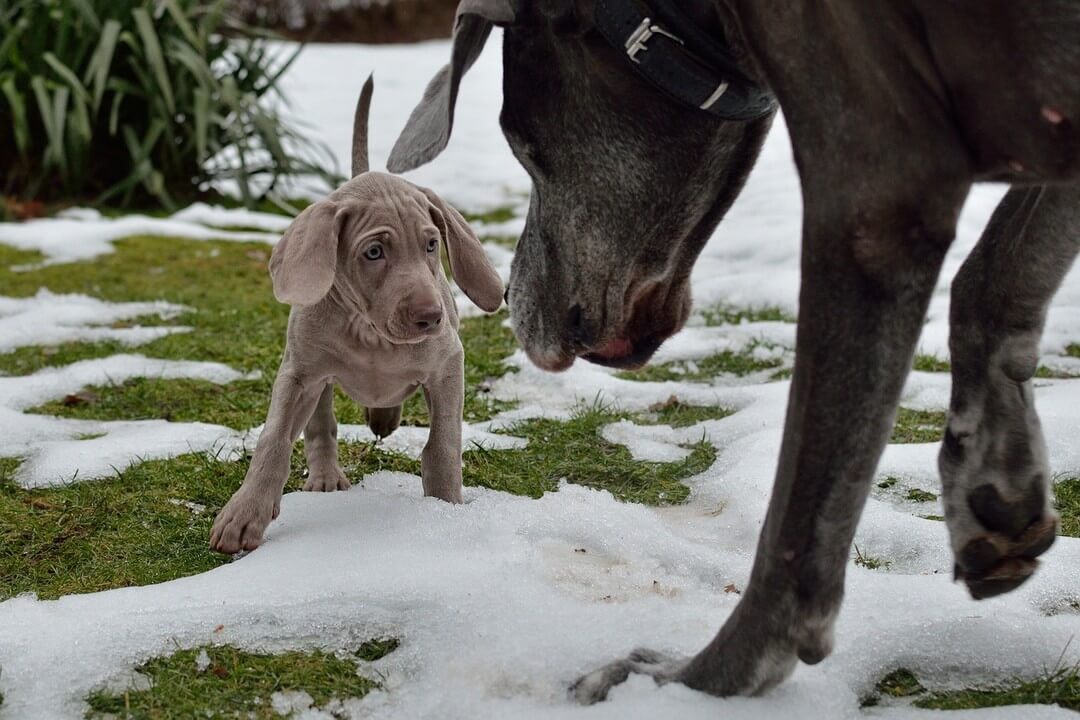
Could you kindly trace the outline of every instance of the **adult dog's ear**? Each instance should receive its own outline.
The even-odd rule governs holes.
[[[494,312],[500,307],[503,299],[503,285],[500,277],[488,258],[479,240],[465,219],[453,208],[448,205],[433,191],[421,188],[431,203],[432,217],[440,228],[448,256],[454,280],[475,305],[487,312]]]
[[[515,15],[511,0],[462,0],[457,9],[453,37],[451,62],[442,68],[429,83],[420,102],[409,118],[391,153],[387,166],[391,172],[400,173],[419,167],[435,157],[447,146],[452,129],[455,105],[462,76],[472,65],[481,52],[494,24],[508,24],[513,22]]]
[[[343,214],[340,207],[332,201],[324,200],[310,206],[299,214],[273,249],[269,264],[274,294],[280,302],[292,305],[312,305],[321,300],[330,289],[336,271],[338,242]]]

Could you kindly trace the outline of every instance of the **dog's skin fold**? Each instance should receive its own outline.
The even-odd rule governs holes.
[[[292,306],[283,358],[274,386],[269,412],[243,484],[215,519],[210,542],[213,549],[226,553],[255,549],[262,541],[264,529],[278,513],[293,444],[303,430],[309,473],[304,489],[312,491],[345,490],[351,485],[339,465],[333,404],[335,383],[366,409],[369,428],[381,438],[398,428],[402,403],[419,388],[423,389],[430,413],[430,435],[421,457],[424,495],[461,503],[461,428],[464,393],[463,349],[457,334],[458,317],[454,298],[439,260],[439,243],[445,245],[456,282],[476,305],[491,313],[502,304],[503,284],[465,220],[433,192],[387,174],[368,171],[367,121],[373,83],[368,79],[357,106],[353,144],[353,179],[301,213],[275,247],[269,264],[276,298]]]
[[[1046,308],[1080,247],[1080,6],[1078,0],[811,0],[684,0],[682,10],[733,48],[748,75],[774,93],[786,118],[804,199],[802,274],[796,360],[776,480],[750,580],[738,606],[713,640],[692,659],[670,658],[643,649],[583,677],[572,690],[583,703],[601,699],[633,671],[719,695],[762,693],[788,676],[798,660],[814,664],[829,655],[853,535],[889,431],[930,297],[971,183],[990,179],[1013,184],[953,285],[951,351],[953,396],[940,462],[946,516],[957,572],[976,599],[1010,591],[1029,577],[1056,534],[1045,445],[1033,404],[1032,383]],[[646,83],[593,26],[593,0],[464,0],[459,7],[451,63],[433,80],[395,147],[389,167],[404,170],[431,160],[449,141],[458,84],[495,24],[504,27],[504,134],[534,183],[532,203],[514,261],[508,296],[514,330],[530,358],[543,369],[562,370],[579,358],[621,367],[639,367],[686,319],[690,305],[688,276],[698,253],[742,187],[763,143],[771,118],[746,124],[723,122],[679,104]]]

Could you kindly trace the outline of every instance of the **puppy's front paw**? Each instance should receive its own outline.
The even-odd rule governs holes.
[[[318,492],[331,492],[341,490],[348,490],[352,485],[339,466],[335,465],[327,469],[311,470],[303,487],[303,491]]]
[[[219,513],[215,520],[210,536],[210,549],[225,554],[233,554],[243,550],[252,551],[261,544],[264,532],[269,523],[278,516],[280,509],[280,496],[275,496],[265,493],[252,492],[241,488],[232,497]]]

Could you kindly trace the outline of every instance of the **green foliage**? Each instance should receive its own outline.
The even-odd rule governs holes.
[[[330,157],[327,149],[307,139],[279,114],[283,99],[276,83],[300,50],[283,55],[228,17],[225,0],[3,0],[0,4],[0,166],[4,174],[0,191],[38,199],[77,198],[123,206],[151,200],[169,207],[202,191],[211,181],[233,180],[245,204],[252,206],[274,191],[281,178],[292,175],[317,176],[331,183],[336,178],[322,167]]]
[[[342,700],[363,697],[379,686],[377,682],[359,675],[355,663],[321,651],[305,652],[295,651],[278,654],[249,653],[227,646],[208,646],[178,651],[166,657],[153,659],[138,668],[137,672],[150,679],[150,688],[123,692],[96,691],[86,699],[90,708],[87,718],[122,718],[134,720],[164,720],[200,717],[210,718],[243,717],[266,719],[282,717],[272,708],[271,697],[274,692],[303,691],[312,697],[314,707],[322,707],[333,699]],[[203,664],[198,662],[204,652]]]

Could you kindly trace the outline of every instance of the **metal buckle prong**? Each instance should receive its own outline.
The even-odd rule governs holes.
[[[625,45],[626,53],[631,60],[636,63],[640,62],[637,58],[638,53],[647,49],[647,41],[655,35],[661,35],[684,45],[681,39],[657,25],[652,24],[651,19],[646,17],[626,40]]]

